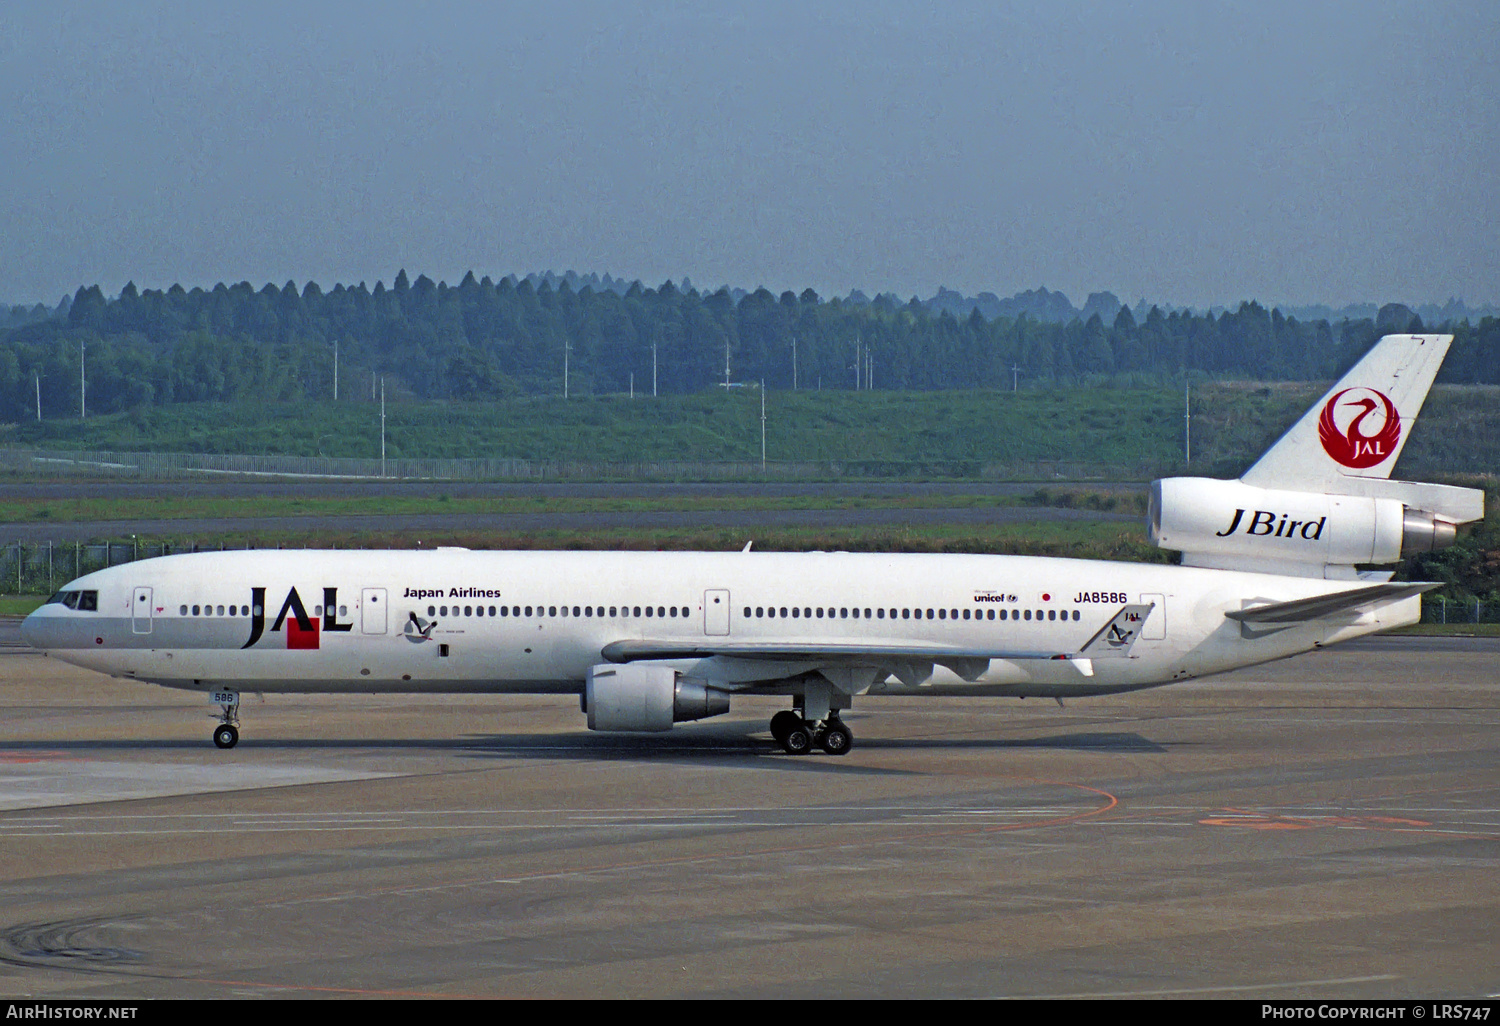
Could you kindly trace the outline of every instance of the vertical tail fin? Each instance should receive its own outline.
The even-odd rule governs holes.
[[[1243,482],[1261,487],[1338,490],[1339,483],[1349,477],[1388,479],[1454,336],[1448,335],[1403,335],[1386,335],[1241,477]]]

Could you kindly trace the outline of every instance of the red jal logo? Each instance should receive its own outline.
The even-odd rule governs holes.
[[[1399,444],[1401,436],[1400,417],[1392,401],[1383,393],[1371,388],[1359,387],[1341,391],[1332,396],[1322,410],[1318,427],[1320,440],[1327,454],[1341,465],[1357,470],[1372,467],[1390,458]]]

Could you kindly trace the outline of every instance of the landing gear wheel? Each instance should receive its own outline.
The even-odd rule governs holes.
[[[223,724],[216,729],[213,736],[214,744],[221,749],[233,748],[238,742],[238,731],[233,725]]]
[[[825,753],[832,755],[843,755],[848,753],[852,746],[852,732],[842,722],[834,721],[827,724],[820,732],[819,745]]]
[[[809,753],[813,748],[814,743],[812,731],[807,724],[799,719],[798,723],[792,726],[781,740],[782,746],[787,753],[793,755],[801,755]]]
[[[769,728],[772,735],[778,744],[784,745],[787,733],[792,729],[802,723],[801,717],[791,710],[783,710],[774,715],[771,720]]]

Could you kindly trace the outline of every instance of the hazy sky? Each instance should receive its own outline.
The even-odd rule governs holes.
[[[1061,288],[1079,304],[1090,290],[1198,306],[1227,302],[1500,301],[1500,2],[1390,2],[900,3],[896,2],[451,4],[5,1],[0,7],[0,300],[53,302],[79,285],[162,287],[179,283],[391,280],[398,268],[446,279],[551,269],[743,286],[930,295],[941,284],[966,292]]]

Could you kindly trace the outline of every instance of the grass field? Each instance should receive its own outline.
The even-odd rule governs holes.
[[[1145,491],[1112,492],[1055,487],[1038,489],[1026,497],[965,494],[892,496],[664,496],[660,498],[579,498],[548,496],[483,498],[451,497],[437,489],[422,495],[334,497],[311,495],[305,497],[263,496],[250,503],[234,498],[171,495],[168,487],[160,497],[79,498],[64,500],[29,497],[0,497],[0,523],[82,522],[125,519],[233,518],[247,516],[355,516],[381,514],[505,514],[724,510],[731,511],[768,511],[822,509],[902,509],[925,508],[975,509],[1035,505],[1145,514]]]
[[[1183,469],[1183,393],[1175,388],[1143,387],[1039,390],[918,392],[774,391],[767,394],[766,450],[769,461],[847,461],[865,463],[873,474],[921,475],[925,464],[942,465],[949,475],[975,475],[984,464],[1059,461],[1118,468],[1118,478]],[[611,396],[570,399],[529,397],[492,403],[391,403],[386,422],[389,458],[475,457],[588,462],[758,461],[761,455],[760,393],[733,389],[654,399]],[[64,449],[257,454],[375,458],[380,454],[378,407],[366,402],[288,404],[182,404],[77,420],[30,422],[0,427],[0,443]],[[1206,383],[1193,391],[1193,472],[1236,476],[1322,393],[1323,384]],[[1405,475],[1500,472],[1500,387],[1444,385],[1434,390],[1399,467]]]

